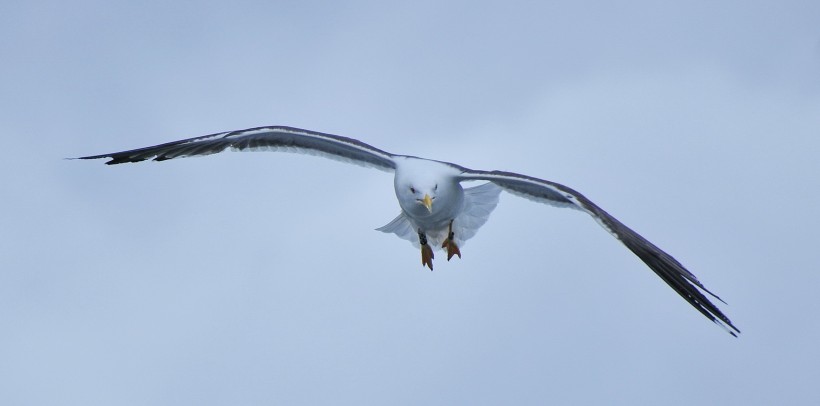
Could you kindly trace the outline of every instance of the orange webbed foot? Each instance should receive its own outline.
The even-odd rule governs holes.
[[[432,249],[428,244],[422,244],[421,247],[422,265],[428,267],[432,272],[433,268],[432,262],[434,255]]]
[[[442,248],[445,248],[447,252],[447,258],[448,262],[455,254],[461,259],[461,254],[459,249],[452,239],[449,238],[444,240],[442,244]]]
[[[452,229],[453,220],[451,220],[448,227],[448,237],[444,240],[441,247],[447,249],[447,260],[449,261],[454,255],[458,255],[459,258],[461,258],[461,254],[459,249],[457,245],[455,244],[454,239],[454,233]]]

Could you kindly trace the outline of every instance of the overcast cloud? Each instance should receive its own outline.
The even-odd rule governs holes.
[[[0,402],[5,405],[286,404],[667,404],[820,405],[820,306],[818,157],[820,150],[820,5],[817,1],[748,2],[406,2],[221,2],[11,1],[0,6],[0,118],[7,152],[0,164],[3,191],[0,239]],[[62,158],[130,149],[209,133],[272,124],[288,125],[353,137],[387,151],[455,162],[475,169],[508,169],[572,186],[684,263],[706,286],[729,303],[721,307],[744,333],[736,340],[704,318],[583,212],[555,209],[506,194],[488,223],[462,250],[463,260],[437,260],[435,273],[422,268],[419,253],[407,242],[375,230],[399,213],[389,174],[309,156],[267,153],[229,153],[202,158],[113,166]]]

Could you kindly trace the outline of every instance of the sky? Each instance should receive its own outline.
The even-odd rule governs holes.
[[[0,117],[7,153],[0,163],[0,403],[5,405],[502,404],[820,405],[819,218],[820,135],[820,3],[815,1],[565,2],[495,2],[241,1],[233,2],[11,1],[0,4]],[[462,248],[463,258],[447,262],[439,255],[434,273],[421,266],[419,253],[408,242],[373,230],[399,214],[390,174],[315,157],[283,153],[225,153],[208,157],[112,166],[66,158],[131,149],[189,137],[265,125],[287,125],[356,138],[387,151],[453,162],[475,169],[515,171],[571,186],[675,257],[729,304],[720,306],[743,333],[735,339],[700,315],[585,213],[554,208],[506,194],[486,225]]]

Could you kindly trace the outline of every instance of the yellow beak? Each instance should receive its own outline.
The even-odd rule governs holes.
[[[432,198],[427,194],[426,193],[424,197],[421,201],[421,205],[422,204],[427,208],[430,213],[432,213]]]

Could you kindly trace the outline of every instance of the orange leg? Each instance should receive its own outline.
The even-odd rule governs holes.
[[[449,225],[448,232],[448,238],[445,239],[442,244],[442,248],[446,248],[447,252],[447,260],[449,261],[454,255],[458,255],[459,258],[461,258],[461,254],[459,249],[457,245],[455,244],[454,239],[454,233],[452,229],[453,220],[451,220]]]
[[[432,249],[428,243],[426,235],[420,230],[418,231],[420,246],[421,244],[422,266],[428,266],[431,271],[433,270],[433,266],[432,262],[434,255]]]

